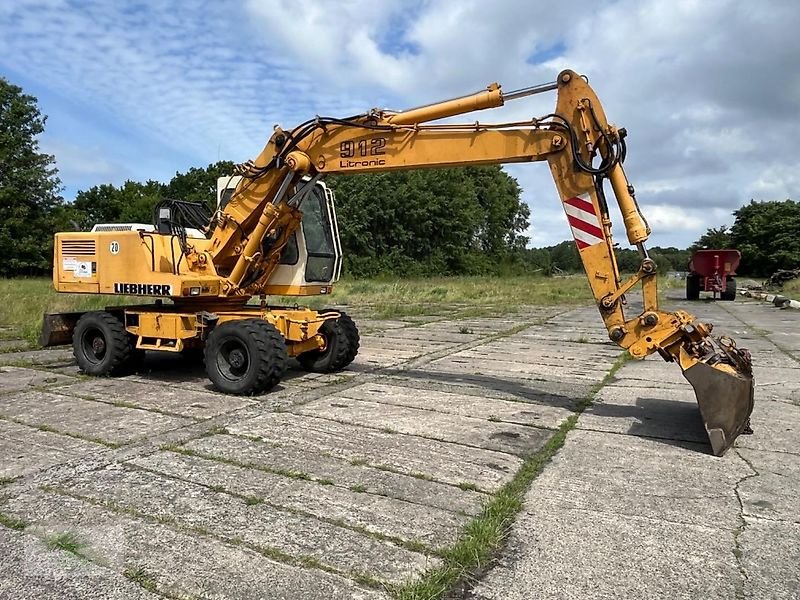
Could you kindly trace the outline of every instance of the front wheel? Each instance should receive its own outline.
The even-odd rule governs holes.
[[[360,343],[360,338],[358,330],[352,319],[343,312],[338,318],[325,321],[318,331],[325,339],[325,348],[321,350],[316,350],[300,354],[297,358],[303,368],[309,371],[323,373],[329,373],[341,370],[350,364],[357,355]]]
[[[204,356],[207,375],[217,389],[225,393],[237,395],[250,395],[268,391],[280,382],[287,368],[288,357],[284,338],[274,326],[262,319],[243,319],[223,323],[212,330],[206,343]]]

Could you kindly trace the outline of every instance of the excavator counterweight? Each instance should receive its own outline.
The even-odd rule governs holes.
[[[185,204],[160,206],[154,228],[56,235],[54,281],[57,291],[88,293],[135,293],[168,297],[173,304],[140,305],[47,320],[54,340],[72,337],[78,364],[88,373],[105,375],[121,371],[140,350],[151,349],[177,352],[205,347],[207,372],[217,388],[230,393],[249,394],[265,391],[279,382],[291,355],[308,369],[330,372],[344,368],[355,358],[359,343],[357,327],[344,312],[267,306],[266,295],[330,294],[341,268],[341,252],[332,193],[320,180],[327,174],[369,173],[403,169],[547,161],[599,312],[611,340],[639,360],[653,353],[678,364],[693,388],[714,454],[721,455],[748,429],[753,403],[753,379],[749,354],[728,338],[712,338],[711,328],[683,311],[667,312],[658,307],[656,264],[644,245],[651,232],[622,166],[627,153],[626,130],[610,124],[587,78],[567,69],[552,82],[504,94],[498,83],[472,94],[399,112],[377,109],[345,119],[319,116],[287,131],[277,127],[259,156],[238,167],[237,181],[206,225],[197,221],[198,210]],[[436,123],[443,119],[501,106],[506,102],[554,90],[558,93],[555,111],[542,117],[507,123]],[[623,281],[615,257],[607,191],[619,206],[628,242],[637,249],[640,259],[639,271]],[[641,286],[643,311],[632,317],[625,315],[626,293]],[[262,297],[260,308],[247,302],[253,295]],[[270,348],[268,353],[254,353],[254,348]],[[173,207],[182,219],[169,217]]]

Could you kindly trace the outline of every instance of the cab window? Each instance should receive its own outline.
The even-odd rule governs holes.
[[[316,187],[302,203],[303,218],[302,224],[308,256],[305,277],[306,281],[323,282],[330,282],[334,276],[335,258],[335,246],[332,238],[330,218],[324,193]]]

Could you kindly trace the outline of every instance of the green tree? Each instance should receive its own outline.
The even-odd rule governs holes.
[[[686,271],[688,267],[688,263],[692,253],[689,249],[679,249],[675,247],[660,247],[656,246],[651,248],[651,252],[660,256],[667,271],[668,270]],[[664,273],[663,269],[661,272]]]
[[[61,189],[53,156],[40,152],[37,138],[44,130],[46,118],[38,109],[36,98],[23,93],[21,88],[0,77],[0,254],[4,259],[0,264],[0,275],[29,274],[39,273],[49,268],[52,261],[53,234],[57,211],[63,201],[59,194]]]
[[[355,275],[398,274],[433,274],[480,273],[496,270],[501,260],[515,249],[524,248],[526,240],[521,234],[527,226],[528,208],[519,199],[520,187],[498,167],[464,168],[419,170],[332,177],[327,180],[337,195],[337,210],[348,272]]]
[[[500,166],[482,166],[480,167],[469,167],[464,170],[474,184],[478,202],[483,211],[482,222],[478,232],[478,236],[481,249],[494,256],[499,256],[510,250],[526,247],[528,238],[520,234],[528,227],[530,208],[520,200],[521,189],[516,180],[505,173]]]
[[[739,272],[756,276],[768,275],[779,269],[796,268],[800,266],[800,202],[790,200],[759,202],[754,200],[734,212],[735,220],[730,232],[733,247],[739,249],[742,254],[742,262]]]
[[[556,245],[546,248],[550,255],[554,271],[577,272],[583,269],[583,265],[576,245],[573,240],[566,240]]]
[[[211,208],[216,208],[216,198],[217,178],[225,176],[232,176],[234,167],[234,163],[230,161],[220,161],[210,164],[205,168],[191,168],[185,173],[177,173],[166,186],[164,197],[180,200],[198,202],[204,202]]]
[[[702,249],[724,249],[732,247],[731,231],[726,225],[716,228],[709,228],[690,248],[691,250]]]
[[[101,184],[85,190],[78,191],[72,204],[80,229],[85,230],[98,223],[108,223],[121,222],[123,207],[117,188],[111,184]]]
[[[191,168],[185,173],[177,172],[167,185],[151,179],[144,183],[129,180],[119,187],[109,184],[101,184],[78,192],[69,212],[69,220],[77,223],[81,229],[87,229],[98,223],[128,222],[145,223],[153,223],[153,207],[162,199],[167,198],[199,202],[204,202],[211,207],[215,207],[217,178],[233,174],[234,163],[228,161],[220,161],[205,168]]]
[[[637,251],[630,248],[615,248],[615,254],[617,261],[617,265],[620,272],[626,274],[632,274],[638,271],[640,267],[642,259]]]

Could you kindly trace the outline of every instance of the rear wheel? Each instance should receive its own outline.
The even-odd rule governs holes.
[[[700,280],[699,276],[693,274],[689,274],[686,279],[686,300],[698,300],[700,291]]]
[[[733,277],[729,277],[726,281],[726,288],[724,292],[721,292],[720,296],[721,300],[727,301],[731,301],[735,300],[737,290],[736,287],[736,282]]]
[[[327,373],[338,371],[350,364],[358,353],[360,338],[358,330],[352,319],[346,313],[341,313],[339,318],[326,320],[318,331],[325,339],[326,344],[324,350],[316,350],[300,354],[297,358],[300,363],[306,370],[314,372]]]
[[[348,342],[348,352],[344,363],[341,368],[342,368],[350,364],[355,358],[357,356],[360,345],[360,334],[354,321],[345,313],[341,313],[339,321],[343,328]]]
[[[73,352],[79,368],[87,374],[98,376],[120,375],[134,370],[144,356],[144,352],[135,348],[134,339],[126,330],[122,322],[112,314],[104,311],[86,312],[76,323],[73,335]]]
[[[288,358],[284,339],[278,330],[272,325],[262,319],[244,319],[223,323],[212,330],[205,345],[205,363],[208,376],[216,388],[225,393],[240,395],[256,394],[267,391],[279,383],[286,370]]]

